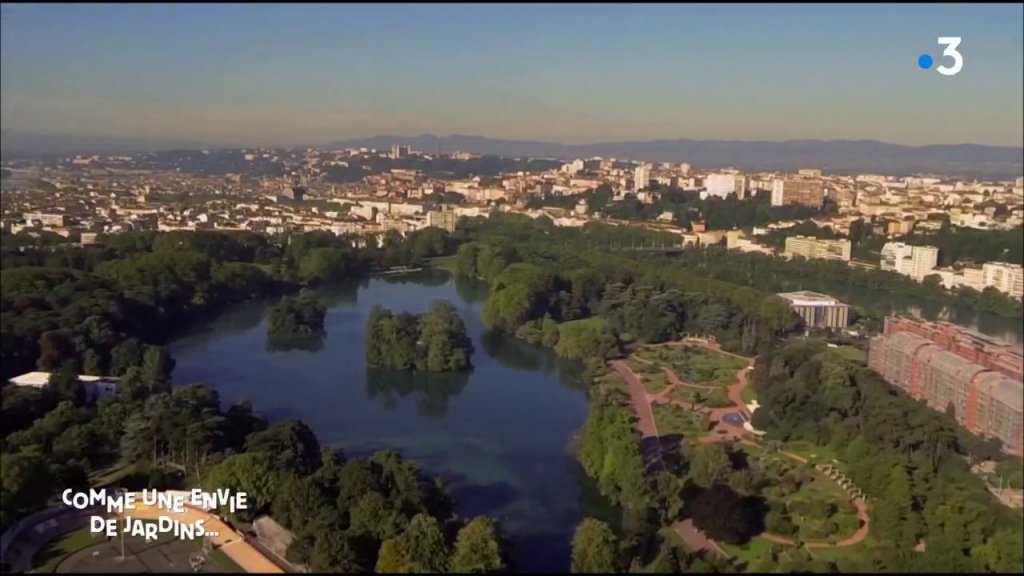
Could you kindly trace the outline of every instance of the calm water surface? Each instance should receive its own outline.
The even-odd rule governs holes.
[[[582,426],[589,408],[585,396],[574,380],[576,367],[555,358],[549,351],[511,339],[486,336],[479,315],[486,289],[471,281],[456,281],[438,270],[397,277],[378,277],[346,286],[321,289],[317,294],[328,309],[325,321],[327,336],[320,350],[277,351],[267,347],[266,303],[252,302],[234,308],[212,320],[202,331],[187,336],[170,345],[177,364],[173,378],[177,384],[201,382],[219,391],[224,405],[248,398],[256,410],[273,420],[300,418],[316,432],[322,444],[343,448],[349,455],[363,455],[390,448],[451,480],[450,491],[462,516],[487,515],[501,519],[513,545],[513,556],[520,570],[567,571],[572,533],[586,506],[588,514],[602,505],[592,501],[594,491],[580,489],[587,482],[566,449],[572,436]],[[448,300],[458,309],[475,344],[474,371],[465,375],[368,374],[365,363],[365,326],[370,309],[378,304],[396,311],[423,312],[436,299]]]

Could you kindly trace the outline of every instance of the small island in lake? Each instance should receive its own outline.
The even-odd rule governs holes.
[[[471,340],[467,335],[464,322],[450,303],[443,301],[435,301],[428,312],[418,315],[404,312],[396,314],[390,310],[375,306],[370,313],[367,329],[367,362],[370,367],[423,372],[447,372],[468,370],[471,366],[470,359],[473,349]]]
[[[285,338],[322,336],[324,332],[324,319],[326,311],[325,307],[315,298],[306,296],[286,297],[271,309],[268,324],[268,335],[272,338]]]

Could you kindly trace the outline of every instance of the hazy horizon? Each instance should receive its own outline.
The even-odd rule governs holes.
[[[380,136],[469,135],[495,139],[578,144],[684,139],[741,141],[870,140],[912,146],[967,144],[1024,147],[1024,7],[1018,5],[715,5],[4,5],[0,22],[0,120],[5,130],[99,138],[193,141],[213,147],[308,146]],[[955,78],[917,68],[916,58],[924,52],[941,59],[937,36],[961,36],[965,67]]]

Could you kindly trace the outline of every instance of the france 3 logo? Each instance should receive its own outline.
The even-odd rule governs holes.
[[[937,37],[937,43],[941,46],[946,47],[942,54],[943,59],[947,57],[952,59],[952,66],[940,65],[935,70],[944,76],[954,76],[962,70],[964,62],[962,54],[958,51],[962,38],[960,37]],[[926,70],[931,69],[934,63],[933,57],[927,53],[918,56],[918,65],[921,69]]]

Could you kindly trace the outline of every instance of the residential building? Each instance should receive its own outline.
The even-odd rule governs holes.
[[[889,330],[889,322],[904,323],[907,319],[886,319],[887,332],[871,340],[868,361],[870,367],[914,398],[923,400],[934,410],[943,411],[953,407],[954,417],[961,426],[972,433],[1000,439],[1006,452],[1019,456],[1024,455],[1024,383],[973,361],[948,346],[951,342],[941,341],[949,330],[944,327],[924,327],[923,333],[941,339],[937,341],[909,330]],[[931,324],[909,319],[910,323]]]
[[[1004,342],[966,329],[950,322],[942,321],[927,321],[912,317],[887,317],[884,322],[883,333],[887,335],[903,332],[909,332],[925,338],[942,348],[992,370],[997,371],[1014,380],[1024,381],[1024,357],[1020,352]]]
[[[898,242],[887,242],[881,250],[880,269],[890,271],[909,276],[919,282],[926,276],[933,273],[938,261],[938,249],[930,246],[913,246]]]
[[[982,269],[984,277],[984,286],[996,288],[998,290],[1018,299],[1024,298],[1024,267],[1018,264],[1013,264],[1002,262],[989,262],[982,265]]]
[[[814,179],[780,179],[772,182],[771,206],[778,206],[796,204],[811,206],[820,206],[824,203],[825,193],[824,181]]]
[[[650,179],[650,167],[647,165],[641,165],[635,168],[633,181],[634,183],[634,192],[638,192],[649,187]]]
[[[781,293],[777,295],[784,299],[797,314],[803,319],[806,328],[825,328],[839,330],[845,328],[849,323],[849,306],[835,298],[829,295],[808,291],[799,291],[788,293]]]
[[[710,196],[724,198],[731,194],[736,194],[737,198],[741,199],[745,196],[746,188],[746,181],[744,176],[735,174],[710,174],[705,180],[706,196]]]
[[[816,258],[849,261],[851,257],[851,241],[843,239],[833,240],[802,236],[794,236],[786,238],[783,254],[790,258],[799,256],[810,259]]]

